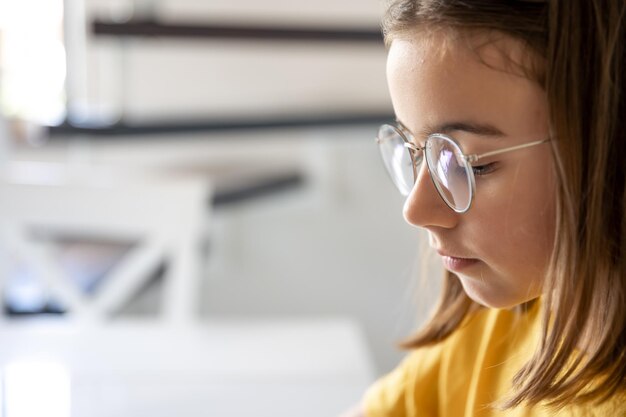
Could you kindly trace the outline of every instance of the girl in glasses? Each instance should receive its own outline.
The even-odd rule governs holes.
[[[380,127],[377,138],[386,169],[406,201],[403,214],[408,223],[425,229],[446,270],[440,301],[428,323],[402,345],[410,351],[399,367],[376,382],[349,416],[385,417],[562,416],[626,416],[626,2],[622,0],[553,0],[543,1],[443,0],[396,0],[389,8],[383,27],[389,51],[387,66],[389,88],[398,121]]]

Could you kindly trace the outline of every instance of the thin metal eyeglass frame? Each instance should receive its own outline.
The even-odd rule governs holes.
[[[485,157],[492,156],[527,148],[545,143],[550,142],[551,138],[526,143],[483,153],[466,155],[457,141],[453,138],[447,135],[439,133],[434,133],[428,136],[423,147],[419,147],[407,139],[407,134],[413,138],[413,134],[400,121],[396,121],[396,125],[390,124],[386,124],[395,130],[405,142],[403,147],[408,148],[411,159],[414,178],[413,185],[417,180],[417,160],[415,153],[421,151],[423,152],[423,158],[427,160],[427,166],[429,175],[439,194],[448,207],[458,213],[464,213],[468,211],[474,198],[476,186],[474,173],[472,168],[472,164]],[[452,206],[446,199],[442,193],[440,186],[433,177],[428,156],[425,152],[429,141],[433,137],[440,137],[450,141],[460,150],[460,154],[464,162],[464,166],[470,182],[470,197],[466,208],[462,209],[458,209]],[[381,140],[377,138],[377,143],[381,144]]]

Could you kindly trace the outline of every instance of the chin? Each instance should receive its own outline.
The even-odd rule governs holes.
[[[512,294],[506,289],[496,285],[491,285],[488,278],[484,277],[477,278],[465,276],[457,274],[464,290],[470,299],[483,306],[496,309],[509,309],[533,299],[534,297],[522,297],[516,294]]]

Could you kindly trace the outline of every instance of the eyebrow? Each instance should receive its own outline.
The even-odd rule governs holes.
[[[440,133],[447,134],[456,131],[461,131],[480,136],[495,138],[499,138],[506,135],[499,129],[491,124],[459,121],[453,121],[449,122],[446,122],[434,125],[426,125],[419,133],[425,137],[435,133]]]

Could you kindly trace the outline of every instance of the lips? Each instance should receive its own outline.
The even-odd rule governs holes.
[[[459,272],[476,264],[480,261],[474,258],[467,258],[449,255],[442,251],[437,250],[438,254],[442,257],[442,261],[445,268],[451,271]]]

